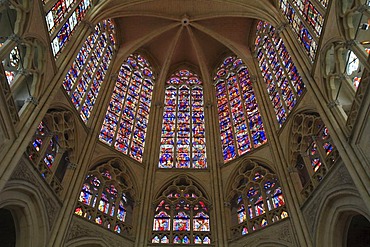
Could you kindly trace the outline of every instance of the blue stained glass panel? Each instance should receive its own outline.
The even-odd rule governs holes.
[[[258,22],[256,44],[257,57],[262,74],[262,75],[267,87],[267,91],[272,102],[278,122],[280,126],[284,123],[289,113],[294,107],[296,104],[298,97],[301,96],[304,88],[303,82],[290,56],[285,47],[284,43],[281,38],[276,35],[275,28],[266,22]]]
[[[115,149],[141,162],[144,151],[146,132],[149,116],[153,89],[155,78],[150,68],[150,64],[146,61],[144,57],[138,54],[131,54],[122,65],[118,73],[118,76],[101,130],[99,137],[101,141],[109,145],[113,145]],[[164,131],[171,132],[171,122]]]
[[[231,56],[226,58],[222,64],[218,69],[214,79],[215,83],[217,101],[221,136],[221,140],[223,151],[224,162],[227,162],[263,144],[267,141],[264,131],[263,125],[255,98],[251,80],[247,68],[242,60],[234,56]]]
[[[165,93],[161,140],[159,163],[159,168],[197,168],[201,169],[207,167],[206,160],[205,132],[203,106],[203,90],[201,86],[201,82],[197,76],[189,71],[185,70],[180,70],[167,81],[167,85]]]
[[[95,32],[88,37],[85,41],[76,57],[63,82],[63,86],[67,93],[71,96],[71,100],[77,111],[79,111],[81,119],[86,123],[89,119],[95,103],[107,70],[113,55],[112,44],[108,44],[104,37],[108,33],[112,30],[114,26],[112,22],[108,19],[103,21],[102,23],[107,25],[106,29],[101,28],[101,23],[97,24],[95,28]],[[97,43],[101,44],[99,49],[94,49],[94,52],[89,52],[90,46],[97,48]],[[101,56],[97,56],[97,50],[100,50]]]

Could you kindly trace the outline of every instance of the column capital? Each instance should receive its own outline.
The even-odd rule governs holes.
[[[258,82],[257,81],[257,76],[255,75],[250,75],[250,80],[254,83]]]
[[[276,29],[277,34],[279,34],[286,30],[287,26],[288,28],[288,24],[287,22],[283,22],[279,24],[276,28]]]
[[[112,73],[111,72],[110,77],[112,80],[116,80],[118,77],[118,73]]]
[[[355,46],[358,42],[356,40],[352,39],[348,40],[347,39],[344,43],[344,44],[347,49],[350,49]]]
[[[297,168],[290,166],[287,168],[288,173],[292,174],[290,173],[296,173],[297,172]]]
[[[77,165],[79,164],[70,162],[69,164],[68,162],[67,168],[73,170],[74,170],[79,166]]]
[[[37,106],[39,102],[38,99],[33,96],[29,96],[26,100],[26,103],[31,103],[36,106]]]
[[[207,102],[205,105],[205,107],[209,109],[209,108],[213,108],[214,105],[210,102]]]
[[[18,45],[22,44],[22,40],[23,41],[21,37],[19,35],[15,34],[11,34],[9,37],[9,39],[13,41]]]
[[[96,32],[95,31],[95,25],[93,23],[86,20],[82,20],[81,23],[89,29],[90,33]]]
[[[329,102],[328,103],[327,105],[329,108],[330,109],[336,108],[335,107],[340,105],[339,101],[338,100],[334,100]]]

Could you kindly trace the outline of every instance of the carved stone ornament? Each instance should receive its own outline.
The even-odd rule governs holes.
[[[60,209],[60,204],[57,199],[52,197],[53,193],[47,193],[41,183],[42,183],[41,178],[38,174],[34,173],[30,170],[32,166],[31,164],[27,164],[22,158],[14,171],[9,181],[19,180],[26,181],[30,183],[35,186],[35,187],[41,195],[42,201],[45,206],[46,210],[46,214],[48,218],[49,228],[50,229],[52,228],[56,217]]]
[[[268,230],[264,230],[264,229],[257,231],[253,234],[244,236],[234,242],[230,243],[230,247],[238,246],[249,247],[256,247],[261,245],[262,243],[267,242],[272,243],[272,242],[284,244],[286,246],[297,246],[291,227],[291,222],[287,219],[269,227]]]
[[[134,245],[133,241],[116,234],[92,222],[89,222],[76,216],[75,215],[72,219],[71,225],[67,236],[66,243],[72,240],[89,237],[94,238],[99,238],[107,243],[111,246],[120,247],[129,247]]]
[[[321,202],[328,196],[328,192],[333,190],[334,188],[343,186],[344,185],[349,185],[354,188],[355,188],[353,181],[348,172],[343,164],[338,164],[336,168],[333,169],[328,179],[324,180],[322,185],[305,204],[303,209],[303,213],[306,219],[311,236],[313,237],[315,230],[315,219],[317,218],[317,214],[321,211],[318,210]]]

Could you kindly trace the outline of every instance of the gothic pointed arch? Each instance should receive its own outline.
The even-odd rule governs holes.
[[[213,239],[212,238],[210,212],[210,202],[198,186],[192,179],[185,175],[180,175],[161,191],[153,203],[154,211],[153,229],[151,237],[151,243],[174,244],[201,244],[205,245],[212,244]]]
[[[289,114],[303,94],[305,86],[299,73],[288,51],[285,46],[284,42],[277,32],[276,28],[267,22],[259,21],[257,25],[257,35],[255,43],[255,49],[257,53],[258,64],[261,71],[263,79],[266,84],[267,93],[274,109],[278,123],[280,127],[284,124]]]
[[[130,55],[122,64],[119,70],[117,78],[99,136],[100,141],[108,145],[113,147],[120,152],[142,163],[145,145],[145,141],[149,119],[150,111],[155,80],[151,65],[145,57],[136,53]]]
[[[6,3],[2,4],[0,8],[0,25],[2,28],[0,31],[0,47],[7,41],[9,41],[15,38],[21,36],[24,31],[27,19],[29,16],[28,14],[30,10],[29,1],[19,0],[20,1],[15,0],[11,0]]]
[[[106,19],[97,24],[93,29],[93,33],[88,36],[82,45],[80,50],[67,73],[63,82],[63,86],[80,116],[83,121],[87,123],[90,117],[97,99],[111,61],[115,52],[115,23],[110,19]]]
[[[35,184],[25,181],[23,179],[27,172],[22,171],[19,175],[22,175],[13,180],[8,182],[6,188],[0,192],[0,209],[5,209],[10,211],[14,220],[16,235],[16,246],[26,247],[27,246],[45,246],[47,243],[46,238],[51,226],[49,219],[55,212],[53,208],[50,208],[50,215],[48,215],[46,201],[39,189]],[[20,184],[15,181],[17,181],[23,180]]]
[[[121,160],[117,158],[113,158],[95,165],[89,170],[83,183],[81,191],[74,212],[75,214],[99,225],[100,225],[108,230],[124,236],[133,236],[133,210],[136,196],[137,197],[132,178],[128,169]]]
[[[227,196],[225,200],[230,209],[230,214],[231,238],[237,239],[252,232],[263,229],[275,223],[288,217],[288,212],[279,179],[273,171],[264,164],[255,160],[245,159],[230,178],[230,182],[227,192]]]
[[[358,196],[358,192],[354,190],[352,186],[348,187],[348,184],[343,184],[326,192],[322,200],[321,199],[314,217],[314,227],[316,234],[314,238],[314,243],[329,247],[342,246],[351,246],[348,242],[348,232],[352,219],[357,216],[360,216],[364,218],[368,225],[370,221],[370,217],[369,212],[362,199]],[[367,246],[369,242],[368,233],[369,229],[362,229],[360,240],[359,238],[356,245],[352,246]],[[361,241],[367,242],[366,245],[361,245]]]
[[[331,104],[339,108],[343,116],[347,121],[346,125],[351,131],[356,120],[360,106],[363,100],[364,94],[368,88],[369,74],[370,68],[369,61],[370,47],[369,40],[370,36],[368,31],[370,11],[369,12],[370,1],[366,0],[355,1],[347,0],[337,2],[336,6],[339,23],[339,28],[343,35],[343,39],[334,41],[326,45],[325,66],[326,70],[323,76],[326,84]]]
[[[242,59],[233,55],[226,57],[218,68],[214,79],[214,83],[216,90],[216,94],[218,110],[219,122],[224,161],[225,163],[251,151],[267,142],[267,139],[253,88],[252,81],[250,77],[248,69]]]
[[[41,176],[50,186],[55,193],[60,194],[64,186],[68,185],[64,178],[69,168],[74,166],[76,151],[76,146],[77,140],[75,130],[76,127],[73,113],[67,110],[59,109],[51,109],[46,114],[43,119],[39,124],[32,139],[27,148],[26,153],[30,161],[36,168],[39,172]]]
[[[326,127],[318,113],[314,112],[302,112],[296,114],[293,119],[292,132],[290,139],[290,167],[295,170],[301,184],[296,185],[297,192],[300,193],[303,200],[310,196],[314,190],[327,174],[329,170],[340,158],[339,153],[334,144],[330,136],[328,128]]]
[[[9,111],[12,115],[13,124],[16,124],[30,103],[37,105],[39,98],[45,89],[47,85],[44,84],[45,64],[44,60],[45,56],[45,47],[42,42],[38,38],[30,37],[22,37],[24,38],[14,37],[2,44],[0,42],[0,58],[2,62],[0,66],[0,88],[4,94]]]
[[[203,84],[198,75],[186,69],[180,69],[169,78],[166,83],[165,90],[164,108],[161,137],[159,161],[158,168],[188,168],[203,169],[207,168],[206,151],[205,126],[204,111],[204,105]]]

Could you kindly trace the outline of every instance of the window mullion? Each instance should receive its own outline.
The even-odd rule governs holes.
[[[86,57],[84,65],[80,68],[80,71],[78,77],[77,77],[73,86],[71,89],[71,96],[73,93],[76,89],[79,83],[78,83],[79,81],[82,77],[84,72],[85,72],[88,62],[90,59],[93,53],[92,51],[96,49],[94,48],[97,46],[99,38],[101,37],[102,32],[100,32],[97,36],[94,43],[93,48],[92,46],[89,52],[87,48],[86,51],[88,52],[88,56]],[[81,48],[85,45],[88,46],[90,45],[86,43],[88,42],[84,42]],[[92,35],[94,35],[93,33]],[[80,50],[81,52],[81,49]]]
[[[134,132],[137,128],[137,119],[140,103],[142,89],[143,87],[144,76],[143,74],[140,83],[139,87],[140,86],[138,94],[138,97],[136,98],[132,97],[137,101],[134,111],[135,111],[134,118],[132,122],[132,130],[130,138],[130,140],[128,148],[128,154],[131,154],[131,148],[134,141]],[[140,71],[139,71],[140,73],[142,72]]]
[[[179,104],[179,95],[181,91],[179,86],[177,86],[176,89],[176,106],[177,104],[176,111],[175,129],[174,132],[174,143],[173,160],[173,167],[171,168],[177,168],[177,162],[178,162],[177,158],[178,153],[177,155],[178,144],[177,142],[178,136],[178,132],[179,128],[178,124]]]
[[[120,131],[120,125],[123,118],[124,111],[122,110],[124,109],[126,105],[124,103],[128,102],[127,101],[127,98],[130,84],[131,84],[133,73],[134,72],[131,72],[130,77],[127,83],[127,89],[120,103],[122,103],[122,108],[120,113],[118,117],[117,126],[117,128],[114,134],[112,141],[112,146],[114,147],[117,137],[117,136]],[[118,78],[117,79],[118,81]]]
[[[281,86],[279,82],[276,77],[274,68],[272,68],[272,66],[270,62],[270,59],[266,50],[265,49],[261,49],[264,51],[264,56],[266,61],[266,65],[268,66],[270,73],[275,83],[276,89],[275,89],[276,91],[279,95],[280,101],[284,109],[285,113],[285,117],[287,116],[290,111],[289,110],[283,97],[280,86]],[[272,50],[273,48],[275,52],[275,48],[270,35],[268,35],[268,42],[272,43],[271,44]],[[277,57],[276,51],[275,53],[276,57]],[[280,64],[279,65],[280,67]],[[270,95],[269,96],[270,98]]]
[[[230,120],[232,123],[232,125],[230,127],[231,133],[232,131],[233,139],[233,143],[235,154],[235,156],[238,156],[238,152],[239,148],[237,144],[237,140],[235,130],[235,119],[233,118],[231,102],[229,86],[227,77],[226,80],[223,82],[225,82],[225,86],[227,95],[228,102],[225,104],[228,104],[229,108],[228,110],[229,112]]]
[[[107,49],[108,49],[108,44],[102,51],[102,55],[95,65],[94,66],[93,72],[91,76],[91,78],[88,83],[87,87],[82,98],[81,97],[81,102],[78,110],[79,112],[82,110],[82,106],[83,106],[86,100],[86,98],[91,88],[91,84],[92,85],[95,78],[95,76],[101,65]],[[91,54],[93,54],[92,52]],[[91,56],[90,57],[91,59]]]
[[[294,99],[295,102],[297,100],[299,96],[298,96],[294,86],[291,80],[290,73],[290,71],[287,71],[287,69],[283,62],[283,61],[280,55],[280,50],[276,47],[278,46],[274,45],[275,54],[277,55],[277,58],[279,62],[280,67],[283,69],[283,72],[290,88],[290,91],[293,93]],[[281,47],[282,45],[281,43],[279,49],[284,49]],[[283,65],[285,66],[282,66]]]
[[[190,120],[189,129],[189,151],[190,167],[188,168],[194,168],[193,165],[193,125],[194,127],[193,118],[193,107],[192,109],[193,101],[192,95],[193,91],[193,87],[191,86],[189,86],[189,122]]]
[[[249,124],[249,118],[248,113],[245,106],[245,102],[244,98],[240,96],[241,103],[243,111],[243,114],[245,119],[244,123],[246,124],[247,133],[248,133],[250,151],[254,149],[253,136],[252,136]],[[240,79],[239,75],[237,76],[238,80],[239,89],[241,94],[239,95],[244,95],[244,91],[243,93],[242,90],[240,86]]]
[[[101,181],[101,183],[96,193],[97,195],[94,207],[93,207],[94,209],[92,215],[91,220],[95,221],[96,217],[97,219],[97,214],[99,210],[99,204],[103,193],[106,186],[106,182],[104,178],[99,180]],[[94,203],[94,200],[92,200],[92,203]],[[99,179],[99,178],[97,175],[96,177]]]

